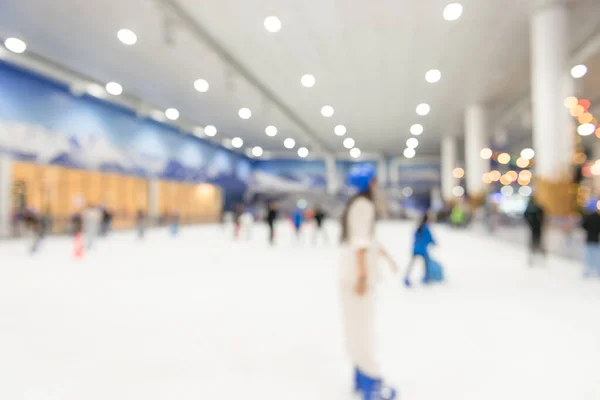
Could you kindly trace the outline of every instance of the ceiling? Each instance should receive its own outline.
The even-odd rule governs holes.
[[[0,37],[16,36],[28,42],[28,51],[58,63],[99,82],[117,81],[123,85],[125,92],[163,109],[175,106],[186,119],[200,126],[215,125],[219,131],[218,137],[241,136],[247,146],[259,145],[271,152],[296,152],[283,147],[283,138],[291,137],[314,152],[347,152],[333,130],[335,124],[343,124],[363,152],[394,155],[403,153],[411,124],[422,123],[425,127],[417,153],[421,155],[438,155],[440,136],[462,134],[464,108],[470,103],[481,102],[490,107],[496,117],[527,95],[529,84],[529,2],[522,0],[463,0],[464,12],[459,21],[447,22],[441,16],[449,0],[375,0],[364,2],[337,0],[306,0],[299,2],[284,0],[208,0],[200,2],[193,0],[63,0],[56,2],[37,0],[4,0],[0,17]],[[599,31],[600,3],[594,0],[573,1],[573,51]],[[138,43],[126,47],[115,36],[120,28],[129,28],[138,35]],[[269,15],[279,16],[283,28],[277,33],[266,32],[262,22]],[[442,80],[435,84],[426,83],[423,75],[433,67],[442,71]],[[193,81],[199,78],[207,79],[211,87],[207,93],[194,91]],[[600,88],[600,74],[590,69],[585,85]],[[304,88],[299,78],[308,72],[317,78],[314,88]],[[430,103],[432,112],[424,117],[417,116],[415,108],[421,102]],[[324,118],[319,112],[323,105],[332,105],[336,111],[332,118]],[[239,107],[249,107],[253,114],[250,120],[241,120],[237,114]],[[274,138],[265,136],[266,125],[276,125],[280,133]],[[514,131],[522,132],[521,122],[510,121]]]

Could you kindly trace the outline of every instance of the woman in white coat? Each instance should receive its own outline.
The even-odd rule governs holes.
[[[369,165],[356,165],[351,169],[347,183],[358,192],[348,203],[342,217],[342,241],[340,263],[341,300],[342,304],[344,329],[348,351],[351,359],[355,366],[355,390],[366,400],[395,399],[396,394],[395,390],[385,386],[381,378],[380,366],[376,358],[375,317],[375,286],[379,276],[377,264],[380,255],[387,259],[397,273],[397,267],[385,251],[376,243],[375,236],[376,209],[375,202],[376,178],[375,169]]]

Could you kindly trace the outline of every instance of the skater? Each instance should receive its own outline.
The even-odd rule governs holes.
[[[143,239],[145,235],[145,232],[147,220],[145,212],[141,209],[140,208],[137,212],[136,219],[136,225],[139,239]]]
[[[294,227],[297,240],[300,240],[301,236],[301,229],[303,224],[304,218],[304,210],[298,206],[292,214],[292,220]]]
[[[41,215],[34,209],[30,208],[31,209],[27,209],[24,215],[24,220],[26,225],[28,229],[30,229],[34,237],[32,245],[30,249],[30,253],[36,253],[45,235],[45,218]]]
[[[586,241],[584,257],[585,266],[584,277],[587,278],[594,274],[600,279],[600,210],[596,206],[596,211],[585,216],[582,222],[582,226],[586,233]]]
[[[347,204],[342,216],[341,224],[342,228],[340,263],[340,287],[344,329],[348,351],[355,368],[355,389],[365,400],[396,399],[395,390],[385,386],[382,381],[380,367],[375,355],[376,340],[375,335],[375,290],[378,273],[377,261],[380,255],[387,258],[395,272],[398,268],[385,251],[377,245],[374,237],[376,217],[376,209],[374,201],[376,186],[375,169],[369,165],[356,165],[350,172],[347,184],[359,192]]]
[[[74,257],[77,259],[81,259],[83,256],[84,247],[82,235],[83,227],[83,220],[81,212],[77,211],[73,215],[71,219],[72,228],[74,241]]]
[[[179,232],[180,220],[180,214],[178,210],[174,210],[171,216],[171,234],[173,237],[177,236],[178,232]]]
[[[102,211],[95,206],[90,204],[83,213],[83,224],[85,232],[85,238],[87,250],[93,247],[96,237],[101,233],[103,216]]]
[[[240,203],[236,205],[234,212],[234,239],[238,239],[241,232],[241,218],[244,212],[244,205]]]
[[[424,262],[424,276],[422,281],[424,284],[428,284],[430,280],[429,274],[430,268],[429,269],[430,258],[428,250],[429,245],[436,245],[428,225],[429,218],[428,213],[425,213],[414,235],[413,255],[407,269],[404,281],[405,286],[411,287],[410,276],[414,263],[419,256]]]
[[[531,234],[530,245],[529,266],[532,267],[535,262],[535,256],[539,254],[545,256],[546,254],[543,244],[543,233],[545,221],[545,213],[543,208],[539,204],[534,196],[532,196],[524,213],[524,218],[529,226]]]
[[[322,236],[325,242],[329,243],[329,240],[323,225],[324,220],[326,216],[325,212],[323,211],[321,207],[317,206],[314,211],[315,229],[314,240],[315,244],[318,239],[318,236]]]
[[[274,244],[275,234],[274,226],[277,219],[278,212],[277,208],[277,204],[273,201],[269,203],[267,214],[267,222],[269,229],[269,242],[272,246]]]
[[[100,233],[102,237],[106,236],[109,232],[113,217],[111,212],[104,206],[100,207],[102,217],[101,226],[101,231]]]

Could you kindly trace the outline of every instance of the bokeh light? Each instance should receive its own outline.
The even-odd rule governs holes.
[[[495,182],[499,181],[502,175],[500,171],[496,170],[494,170],[490,172],[490,178],[491,178],[493,182]]]
[[[489,184],[493,181],[490,175],[490,173],[485,173],[484,175],[483,173],[482,181],[487,184]]]
[[[510,185],[512,182],[509,177],[505,176],[507,175],[502,175],[500,179],[500,183],[503,185]]]
[[[529,186],[522,186],[518,191],[521,196],[527,197],[531,196],[532,192],[533,192],[531,187]]]
[[[577,133],[581,136],[589,136],[595,133],[596,129],[595,125],[588,123],[584,123],[586,124],[579,125],[577,129]]]
[[[528,167],[529,163],[529,160],[525,159],[521,157],[517,159],[516,164],[519,168],[524,168]]]
[[[514,188],[511,186],[506,185],[502,187],[501,192],[504,196],[512,196],[514,193]]]
[[[465,191],[465,189],[461,186],[455,186],[452,190],[453,195],[456,197],[461,197],[464,195]]]
[[[587,112],[591,106],[591,102],[589,100],[585,99],[581,99],[575,104],[577,104],[581,105],[584,109],[585,112]]]
[[[458,179],[460,179],[464,177],[465,173],[464,169],[459,167],[458,167],[453,170],[453,176]]]
[[[564,101],[564,103],[565,107],[570,109],[578,104],[578,100],[577,98],[573,96],[568,96]]]
[[[583,107],[580,105],[576,105],[570,109],[570,113],[573,117],[577,118],[582,115],[585,111]]]
[[[498,162],[501,164],[507,164],[510,162],[511,158],[509,154],[507,153],[503,153],[498,156]]]
[[[592,122],[593,118],[592,114],[586,112],[582,114],[578,119],[581,124],[585,124],[590,123]]]
[[[529,148],[526,148],[522,150],[520,154],[522,158],[526,160],[530,160],[534,158],[535,156],[535,152],[533,149]]]
[[[513,181],[516,181],[518,178],[518,173],[515,171],[511,170],[506,173],[506,176],[510,178],[512,182]]]
[[[585,163],[587,160],[587,156],[582,152],[578,152],[573,155],[573,163],[580,165]]]
[[[487,148],[485,148],[480,151],[480,155],[482,159],[486,159],[487,160],[491,158],[493,153],[491,149]]]
[[[531,171],[527,170],[524,170],[520,172],[518,176],[520,180],[529,180],[532,178],[532,174]]]

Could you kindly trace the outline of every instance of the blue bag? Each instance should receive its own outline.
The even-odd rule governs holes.
[[[428,261],[427,265],[428,273],[428,280],[431,282],[440,282],[444,281],[444,273],[443,268],[441,264],[435,260],[430,258]]]

